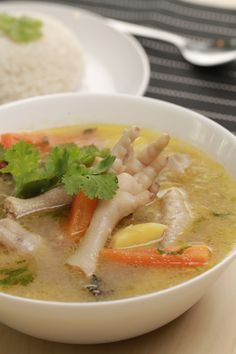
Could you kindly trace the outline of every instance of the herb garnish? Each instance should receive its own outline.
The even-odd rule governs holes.
[[[0,161],[3,161],[4,160],[5,150],[3,146],[3,145],[0,144]]]
[[[100,150],[96,147],[92,145],[80,148],[75,144],[66,144],[53,147],[45,157],[41,157],[38,149],[33,145],[23,141],[19,141],[9,149],[5,150],[2,154],[2,159],[7,162],[7,166],[1,169],[1,173],[10,173],[15,183],[15,195],[24,198],[32,197],[43,193],[57,185],[64,184],[66,192],[71,195],[82,191],[91,199],[97,198],[100,199],[112,199],[118,187],[117,176],[113,173],[108,171],[116,158],[110,155],[107,149]],[[100,160],[97,164],[93,165],[97,156]],[[0,148],[1,153],[2,147]]]
[[[224,217],[232,215],[232,213],[230,212],[212,212],[212,215],[216,217]]]
[[[0,13],[0,31],[2,32],[12,40],[16,42],[21,42],[25,43],[36,40],[40,39],[42,36],[41,27],[42,29],[42,23],[40,20],[31,18],[32,17],[24,16],[17,17],[4,13]]]
[[[194,269],[198,272],[201,272],[205,269],[202,267],[197,267]]]
[[[177,255],[181,253],[178,251],[166,251],[160,248],[158,248],[157,251],[162,255]]]
[[[16,261],[16,264],[21,264],[26,262],[26,260],[24,259],[22,260]]]
[[[185,246],[177,247],[176,250],[170,250],[159,248],[157,248],[157,251],[162,255],[179,255],[183,253],[183,251],[190,247],[189,245],[183,245]]]
[[[15,285],[19,284],[25,286],[32,282],[34,278],[33,274],[31,272],[28,268],[29,267],[24,266],[24,267],[13,269],[1,269],[0,272],[0,277],[3,276],[5,276],[1,279],[0,280],[0,285],[8,286]]]

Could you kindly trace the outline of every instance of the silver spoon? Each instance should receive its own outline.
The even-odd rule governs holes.
[[[107,23],[112,27],[117,29],[123,32],[146,37],[148,38],[157,39],[174,44],[178,48],[185,60],[194,65],[207,67],[220,65],[228,63],[236,59],[236,38],[228,39],[204,40],[195,40],[189,39],[179,35],[165,31],[131,23],[116,20],[112,19],[106,19]]]

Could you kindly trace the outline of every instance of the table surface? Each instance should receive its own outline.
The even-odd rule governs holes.
[[[108,344],[87,346],[52,343],[27,336],[0,324],[0,354],[70,354],[78,353],[89,354],[121,354],[163,354],[236,354],[236,315],[236,283],[235,279],[236,269],[236,260],[226,271],[205,296],[193,307],[183,315],[174,321],[159,329],[146,335],[122,342]],[[187,0],[190,2],[201,4],[236,8],[236,0]]]

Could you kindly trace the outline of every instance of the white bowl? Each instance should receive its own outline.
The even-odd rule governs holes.
[[[233,251],[221,262],[211,269],[195,278],[174,287],[158,292],[126,299],[96,303],[61,303],[27,299],[0,293],[0,320],[5,324],[24,333],[37,337],[54,341],[72,343],[96,343],[116,341],[140,335],[157,328],[176,318],[198,301],[215,280],[226,268],[236,255],[236,251]],[[166,131],[173,135],[186,141],[205,151],[224,165],[231,174],[236,178],[236,166],[235,162],[236,150],[236,139],[230,132],[208,119],[196,113],[169,103],[151,99],[126,96],[63,94],[26,100],[13,103],[0,107],[0,132],[30,129],[38,129],[80,123],[102,122],[126,124],[136,124],[153,130]]]

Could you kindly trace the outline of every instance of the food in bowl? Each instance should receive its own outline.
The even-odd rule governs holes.
[[[0,225],[0,288],[2,292],[37,299],[71,302],[87,302],[119,299],[158,291],[183,282],[204,272],[223,259],[228,252],[233,249],[236,239],[235,219],[236,207],[236,184],[220,164],[214,161],[201,151],[168,135],[138,128],[104,124],[93,124],[51,129],[46,131],[1,134],[1,184],[2,206]]]
[[[68,92],[78,90],[83,76],[84,68],[84,61],[82,52],[76,36],[62,23],[55,19],[40,13],[35,12],[21,12],[14,11],[7,13],[0,13],[0,49],[1,53],[0,60],[0,104],[24,98],[60,92]]]

